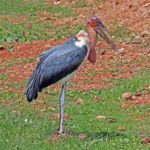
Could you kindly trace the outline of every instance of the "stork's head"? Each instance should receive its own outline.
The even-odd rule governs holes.
[[[90,17],[87,23],[88,29],[89,34],[92,45],[91,50],[89,55],[89,59],[91,62],[95,62],[96,60],[96,54],[95,49],[97,38],[97,34],[103,38],[112,48],[116,53],[123,51],[121,50],[123,49],[119,49],[114,43],[111,37],[111,36],[107,30],[102,22],[99,18],[100,17],[95,16],[91,16],[93,17]]]

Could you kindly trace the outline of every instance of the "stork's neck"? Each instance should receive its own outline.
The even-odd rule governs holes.
[[[89,54],[88,59],[91,63],[95,63],[96,61],[96,53],[95,48],[97,41],[97,34],[93,28],[89,26],[88,25],[88,29],[89,37],[91,42],[90,46],[90,50]]]
[[[91,43],[91,48],[95,48],[97,41],[97,35],[95,31],[92,27],[88,26],[88,30],[89,36]]]

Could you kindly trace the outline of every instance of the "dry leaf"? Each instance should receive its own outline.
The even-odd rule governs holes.
[[[80,105],[84,104],[83,103],[83,100],[80,98],[78,98],[76,102],[75,103],[75,104]]]
[[[122,132],[126,131],[126,128],[124,126],[120,126],[119,128],[118,126],[118,130]]]

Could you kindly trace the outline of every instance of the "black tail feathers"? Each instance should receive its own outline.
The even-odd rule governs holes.
[[[25,93],[27,100],[30,102],[38,97],[38,93],[39,89],[38,84],[38,80],[37,80],[33,78],[31,79],[30,79],[27,87]]]
[[[29,102],[30,102],[37,98],[38,96],[38,91],[34,89],[32,88],[34,87],[27,87],[26,91],[25,92],[26,97],[28,101]]]

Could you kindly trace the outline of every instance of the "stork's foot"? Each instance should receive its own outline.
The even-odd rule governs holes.
[[[62,135],[64,135],[64,133],[65,135],[64,130],[58,130],[58,133]]]
[[[65,134],[63,127],[59,127],[59,129],[57,131],[58,134],[63,135]]]

